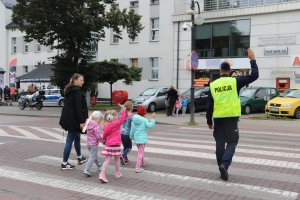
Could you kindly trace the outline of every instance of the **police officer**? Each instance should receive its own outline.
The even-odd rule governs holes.
[[[206,116],[207,120],[208,128],[212,130],[214,128],[213,133],[216,143],[216,156],[219,169],[221,177],[224,181],[228,181],[228,173],[227,171],[232,161],[239,138],[238,121],[241,114],[241,107],[239,95],[239,92],[242,87],[255,81],[259,76],[258,68],[256,62],[255,58],[254,53],[251,49],[247,49],[249,60],[250,58],[251,70],[251,74],[246,76],[240,76],[235,78],[230,76],[230,65],[225,62],[221,64],[220,69],[220,78],[210,83],[210,91],[208,95],[208,100]]]

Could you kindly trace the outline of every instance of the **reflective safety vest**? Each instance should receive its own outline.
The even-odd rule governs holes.
[[[228,77],[222,77],[210,83],[210,90],[214,101],[213,118],[214,118],[237,117],[241,115],[241,105],[239,96],[237,90],[237,83],[236,78]]]

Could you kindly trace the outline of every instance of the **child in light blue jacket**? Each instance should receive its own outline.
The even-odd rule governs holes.
[[[145,107],[140,105],[137,109],[137,114],[132,117],[131,129],[130,134],[130,138],[134,141],[137,146],[138,150],[138,155],[136,163],[136,173],[138,173],[143,172],[143,168],[140,167],[145,165],[144,164],[144,152],[145,146],[148,140],[148,135],[147,130],[148,128],[152,128],[155,126],[155,122],[154,117],[155,117],[155,113],[153,113],[151,118],[149,121],[148,119],[143,116],[145,116],[147,112]]]

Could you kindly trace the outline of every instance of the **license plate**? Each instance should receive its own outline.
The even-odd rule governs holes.
[[[277,108],[270,108],[270,111],[273,112],[279,112],[279,109]]]

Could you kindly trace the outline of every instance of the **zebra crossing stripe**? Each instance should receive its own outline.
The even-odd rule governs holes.
[[[31,133],[30,132],[15,126],[6,126],[18,132],[27,137],[34,139],[39,139],[41,138]]]
[[[172,141],[181,142],[188,142],[192,144],[199,143],[210,144],[214,144],[215,146],[215,141],[213,141],[213,138],[209,139],[211,141],[207,141],[198,139],[197,140],[178,138],[179,139],[174,138],[158,136],[151,136],[151,135],[147,138],[151,139],[155,139]],[[281,150],[286,150],[291,151],[300,152],[300,148],[296,148],[280,147],[279,146],[273,147],[275,146],[271,146],[263,145],[265,146],[260,145],[242,144],[240,144],[239,142],[238,147],[247,147],[260,148],[264,149]],[[162,131],[161,133],[163,133]]]
[[[137,191],[136,190],[126,189],[119,187],[107,185],[102,184],[100,188],[100,183],[98,184],[94,183],[70,178],[66,178],[62,176],[56,176],[52,174],[41,173],[39,172],[21,169],[8,166],[0,166],[0,177],[4,177],[6,178],[28,182],[42,185],[72,191],[85,194],[98,196],[98,198],[104,197],[102,198],[117,199],[115,200],[122,199],[126,199],[131,200],[142,199],[146,200],[147,199],[161,199],[180,200],[180,198],[171,197],[162,195]]]
[[[64,139],[62,135],[57,134],[46,130],[38,127],[30,127],[33,129],[45,134],[50,136],[59,140],[63,140]]]
[[[257,158],[253,158],[238,156],[234,156],[233,159],[234,163],[235,162],[260,165],[266,166],[277,167],[295,169],[300,169],[300,163],[295,162],[281,161],[277,160],[273,160]],[[184,150],[166,149],[160,148],[149,147],[145,148],[145,152],[153,153],[171,155],[200,158],[215,160],[215,154],[209,153],[196,152]]]
[[[126,168],[122,168],[124,178],[125,177],[139,179],[146,181],[148,180],[152,182],[155,182],[170,185],[177,185],[179,186],[205,190],[215,192],[220,192],[225,194],[238,195],[245,197],[254,198],[261,198],[263,197],[267,199],[280,199],[284,198],[289,199],[296,199],[299,195],[298,193],[285,190],[271,188],[252,185],[235,183],[221,181],[182,175],[169,173],[165,173],[156,171],[145,170],[143,175],[141,176],[131,172],[135,169]],[[59,161],[61,161],[61,158],[49,156],[38,156],[27,160],[34,162],[46,164],[56,166]],[[114,167],[113,166],[109,166],[108,173],[112,174],[115,172],[113,171]],[[81,171],[83,170],[83,166],[78,166]],[[74,160],[71,162],[75,162]]]
[[[283,133],[269,132],[253,131],[241,130],[241,128],[239,132],[244,133],[250,133],[262,135],[266,135],[279,136],[290,136],[299,137],[299,134],[295,134]],[[181,127],[178,129],[183,130],[194,130],[207,131],[211,131],[207,128],[203,128],[187,127]]]
[[[0,129],[0,136],[10,136],[8,133]]]
[[[282,157],[296,158],[300,158],[300,154],[292,153],[279,152],[271,151],[254,150],[248,149],[238,148],[237,147],[236,152],[253,154],[262,155],[266,155]],[[161,145],[177,147],[192,148],[202,149],[215,150],[215,146],[203,145],[192,144],[188,144],[172,142],[164,142],[156,140],[152,140],[148,143],[151,144]]]

